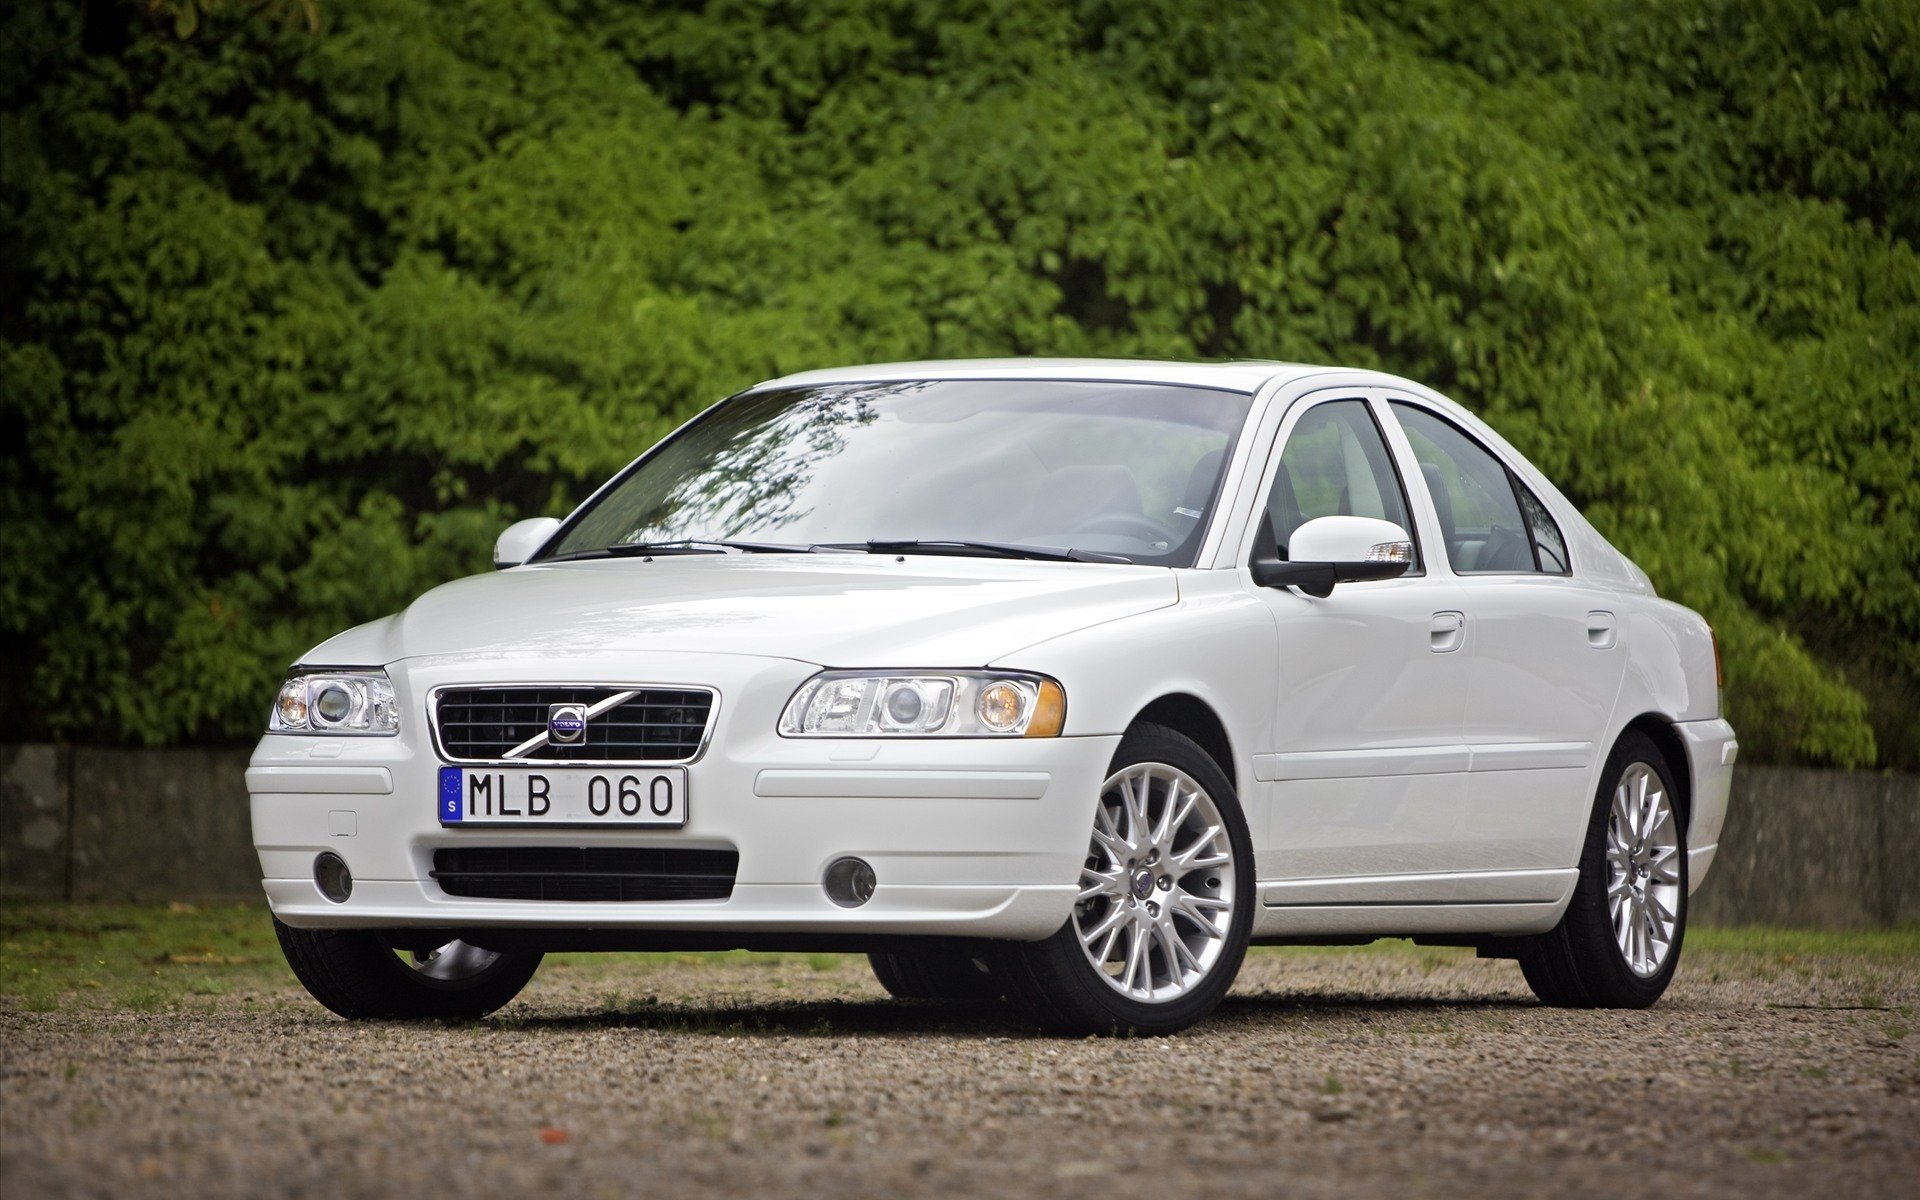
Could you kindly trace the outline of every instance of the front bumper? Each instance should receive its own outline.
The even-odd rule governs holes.
[[[1069,916],[1098,791],[1119,738],[892,740],[785,739],[774,733],[780,707],[814,668],[803,663],[719,655],[612,655],[565,673],[581,682],[697,681],[717,687],[722,695],[708,745],[688,767],[689,820],[682,830],[441,828],[437,815],[439,759],[425,730],[424,696],[433,685],[474,679],[474,663],[411,660],[392,672],[407,720],[398,738],[339,738],[269,735],[257,747],[247,774],[255,842],[272,911],[297,927],[388,927],[649,930],[735,934],[904,935],[1034,939],[1050,935]],[[615,902],[522,901],[449,896],[430,877],[434,851],[446,846],[730,847],[740,854],[735,886],[726,900]],[[820,881],[829,862],[853,854],[873,864],[878,882],[872,901],[854,910],[828,900]],[[328,850],[344,858],[356,882],[346,903],[326,901],[313,882],[314,859]],[[555,677],[554,661],[486,663],[485,682],[506,684]]]

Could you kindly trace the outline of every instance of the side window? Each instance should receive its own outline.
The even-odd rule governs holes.
[[[1519,499],[1533,541],[1538,570],[1545,573],[1566,575],[1571,573],[1564,539],[1557,524],[1541,501],[1525,485],[1514,480],[1514,490]]]
[[[1404,491],[1381,434],[1364,400],[1325,401],[1309,409],[1296,424],[1287,441],[1268,500],[1268,511],[1282,558],[1295,530],[1310,519],[1331,515],[1353,515],[1388,520],[1413,533]],[[1408,574],[1419,574],[1422,568],[1416,536],[1415,561]]]
[[[1478,442],[1447,421],[1423,409],[1397,401],[1391,406],[1410,442],[1435,506],[1450,562],[1458,573],[1530,573],[1543,569],[1536,559],[1536,540],[1542,542],[1540,560],[1550,564],[1547,571],[1566,572],[1565,543],[1544,507],[1514,480],[1504,464]],[[1522,515],[1522,496],[1538,516]]]

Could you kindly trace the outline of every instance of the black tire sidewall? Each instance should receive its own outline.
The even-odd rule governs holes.
[[[1575,897],[1566,917],[1569,940],[1588,991],[1595,1003],[1608,1007],[1647,1007],[1665,992],[1679,964],[1689,917],[1688,818],[1664,755],[1647,737],[1630,732],[1617,743],[1603,770],[1583,851]],[[1668,954],[1659,971],[1645,978],[1632,971],[1614,935],[1608,896],[1607,834],[1613,793],[1626,770],[1638,762],[1655,771],[1674,810],[1678,827],[1678,859],[1679,881],[1676,931]]]
[[[975,959],[986,954],[984,949],[978,953],[956,952],[905,952],[883,951],[869,953],[868,959],[878,981],[889,994],[898,999],[954,1002],[997,1000],[1000,991],[990,974],[976,965]]]
[[[526,987],[544,955],[529,951],[508,951],[481,973],[467,980],[443,981],[424,976],[402,963],[386,931],[371,929],[303,929],[290,927],[274,918],[275,931],[290,966],[308,992],[326,1008],[347,1019],[471,1019],[485,1016],[512,1001]]]
[[[1129,767],[1145,763],[1159,763],[1176,768],[1200,783],[1211,797],[1226,828],[1234,860],[1234,910],[1223,950],[1206,979],[1184,996],[1154,1005],[1123,996],[1101,977],[1081,947],[1072,916],[1047,940],[1034,944],[1034,952],[1046,959],[1050,975],[1065,994],[1051,998],[1077,1019],[1070,1022],[1049,1022],[1078,1031],[1157,1035],[1180,1031],[1210,1014],[1231,987],[1248,947],[1257,891],[1252,847],[1248,826],[1235,789],[1215,760],[1184,734],[1156,725],[1138,725],[1124,737],[1108,767],[1107,778]],[[1097,794],[1086,810],[1088,837],[1092,833]]]

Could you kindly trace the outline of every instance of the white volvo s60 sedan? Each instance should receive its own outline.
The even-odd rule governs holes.
[[[904,364],[805,373],[762,384],[712,407],[636,460],[565,519],[521,521],[498,539],[495,573],[459,580],[317,647],[289,672],[247,775],[255,838],[280,939],[294,970],[320,1003],[347,1017],[477,1016],[509,1002],[549,950],[735,948],[865,951],[886,988],[901,997],[1005,998],[1054,1031],[1169,1033],[1204,1017],[1228,990],[1249,944],[1411,938],[1513,958],[1550,1005],[1648,1006],[1676,970],[1689,901],[1716,853],[1737,745],[1719,710],[1718,647],[1701,617],[1667,600],[1515,449],[1461,407],[1417,384],[1374,372],[1267,363],[1011,360]]]

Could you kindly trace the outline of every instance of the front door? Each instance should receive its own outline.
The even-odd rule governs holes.
[[[1279,455],[1268,466],[1266,515],[1282,554],[1292,533],[1309,518],[1345,514],[1390,520],[1416,535],[1416,564],[1406,575],[1393,580],[1341,584],[1326,598],[1311,598],[1290,589],[1259,589],[1277,625],[1276,716],[1268,746],[1255,757],[1255,777],[1270,786],[1269,827],[1255,832],[1269,903],[1335,903],[1353,892],[1313,881],[1458,870],[1455,827],[1469,760],[1462,736],[1462,700],[1467,680],[1466,634],[1455,581],[1427,570],[1400,476],[1380,431],[1384,411],[1364,396],[1330,393],[1300,402],[1282,426]]]

